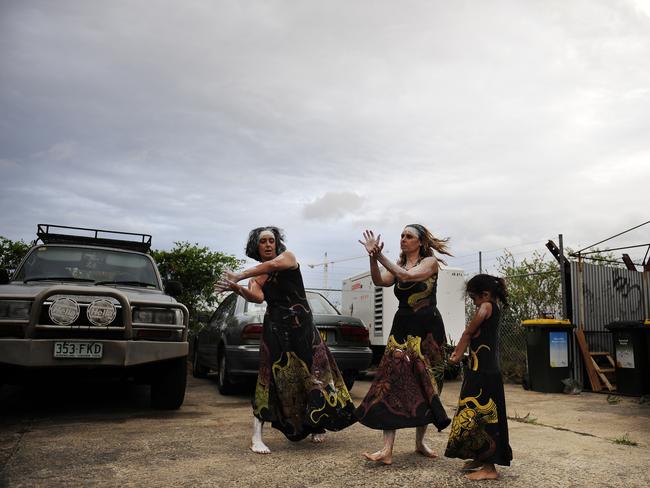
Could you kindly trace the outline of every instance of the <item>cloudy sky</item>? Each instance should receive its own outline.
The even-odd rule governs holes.
[[[366,270],[367,262],[357,241],[365,227],[383,234],[389,254],[397,257],[399,232],[405,223],[421,222],[439,236],[448,236],[456,258],[449,261],[470,273],[478,271],[478,250],[488,266],[506,248],[522,257],[562,232],[566,245],[578,249],[650,219],[647,190],[650,179],[650,0],[440,1],[322,1],[158,0],[64,1],[0,0],[0,236],[31,241],[38,223],[52,223],[151,233],[156,248],[169,248],[174,241],[187,240],[242,257],[248,229],[272,223],[286,229],[289,246],[305,265],[331,259],[329,286],[339,286],[342,278]],[[650,242],[650,224],[611,242],[611,246]],[[323,285],[322,267],[304,267],[307,286]],[[640,261],[645,250],[629,252]]]

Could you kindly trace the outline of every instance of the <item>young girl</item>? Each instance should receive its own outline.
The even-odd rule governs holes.
[[[469,344],[469,363],[466,368],[457,411],[454,417],[445,456],[463,459],[469,459],[462,468],[467,471],[477,470],[465,476],[471,480],[498,479],[498,475],[494,464],[509,466],[512,458],[512,454],[508,438],[508,431],[504,390],[499,365],[498,342],[498,325],[501,312],[497,301],[507,307],[507,290],[503,279],[485,274],[479,274],[470,279],[467,285],[467,293],[477,308],[474,316],[449,359],[450,363],[459,363]]]

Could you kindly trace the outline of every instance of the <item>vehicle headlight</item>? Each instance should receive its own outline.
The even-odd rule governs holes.
[[[0,300],[0,319],[28,320],[30,316],[32,301],[14,300]]]
[[[183,315],[181,309],[161,308],[136,308],[133,312],[133,323],[142,323],[168,325],[183,325]]]

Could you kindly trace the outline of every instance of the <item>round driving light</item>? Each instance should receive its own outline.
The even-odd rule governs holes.
[[[100,326],[106,326],[114,320],[116,316],[116,308],[114,304],[105,299],[98,299],[91,302],[87,310],[87,315],[88,319],[93,325]]]
[[[79,306],[76,301],[66,297],[62,297],[53,301],[49,308],[48,314],[51,320],[56,324],[66,326],[71,324],[76,321],[79,316],[80,311]]]

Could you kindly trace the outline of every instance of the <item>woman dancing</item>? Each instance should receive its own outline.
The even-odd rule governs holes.
[[[391,464],[396,429],[411,427],[416,427],[416,452],[433,459],[438,455],[424,443],[424,437],[428,424],[433,423],[439,431],[448,426],[450,421],[439,399],[436,376],[442,381],[443,363],[442,347],[446,340],[444,324],[436,305],[436,294],[439,260],[434,256],[434,252],[450,255],[446,245],[447,239],[437,239],[421,224],[410,224],[405,227],[400,238],[401,255],[395,265],[382,254],[383,245],[379,236],[375,237],[372,231],[365,231],[361,243],[369,253],[371,274],[375,286],[394,286],[394,292],[400,303],[394,318],[386,349],[368,393],[356,412],[360,422],[370,428],[383,430],[384,446],[377,452],[363,454],[368,460]],[[379,263],[386,269],[380,270]]]
[[[267,454],[271,452],[262,439],[263,423],[268,421],[291,441],[299,441],[311,434],[313,442],[322,442],[325,430],[337,431],[355,423],[354,406],[336,363],[313,323],[313,318],[306,296],[299,266],[295,256],[285,248],[283,234],[276,226],[254,228],[249,234],[245,255],[262,263],[238,273],[227,272],[225,277],[216,286],[217,291],[230,290],[255,303],[267,302],[260,348],[260,364],[253,405],[254,422],[250,449],[257,453]],[[237,282],[248,278],[248,287],[243,287]]]

